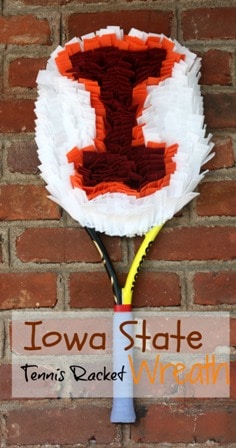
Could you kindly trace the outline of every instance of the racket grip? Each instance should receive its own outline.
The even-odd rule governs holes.
[[[124,322],[131,321],[133,320],[132,313],[132,309],[130,305],[118,305],[114,308],[113,331],[113,369],[116,373],[123,371],[122,381],[120,378],[113,382],[113,402],[110,421],[113,423],[131,423],[135,422],[136,418],[134,407],[133,392],[133,381],[128,359],[128,354],[132,356],[131,350],[125,351],[125,347],[129,345],[129,342],[127,338],[120,330],[120,325]],[[132,335],[132,325],[125,325],[125,333]]]

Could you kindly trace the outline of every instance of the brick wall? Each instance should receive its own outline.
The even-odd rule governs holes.
[[[234,157],[236,134],[236,81],[235,66],[236,6],[234,0],[135,0],[83,0],[2,0],[0,22],[0,150],[0,306],[1,312],[0,331],[1,341],[0,350],[1,446],[54,446],[85,446],[148,447],[236,447],[236,361],[234,357],[236,345],[236,229],[235,225],[236,205],[236,185]],[[137,283],[134,300],[136,308],[150,306],[168,310],[229,310],[231,314],[231,341],[232,347],[231,394],[229,399],[215,399],[137,400],[138,422],[130,427],[109,424],[110,400],[11,400],[11,372],[9,342],[9,322],[12,309],[39,308],[60,310],[90,308],[109,308],[113,305],[110,285],[95,249],[84,231],[60,209],[46,198],[46,191],[38,173],[36,147],[34,141],[34,101],[36,96],[35,79],[38,70],[44,67],[48,56],[58,44],[62,44],[75,35],[81,35],[108,24],[120,25],[127,31],[132,27],[154,32],[162,32],[177,39],[202,56],[202,75],[201,80],[208,129],[214,134],[216,157],[208,164],[209,174],[199,188],[201,195],[165,226],[149,254]],[[121,280],[128,269],[131,256],[141,239],[104,238]]]

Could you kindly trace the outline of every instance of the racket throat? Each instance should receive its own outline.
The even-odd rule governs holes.
[[[114,301],[117,304],[122,304],[122,293],[115,270],[109,255],[100,237],[94,228],[85,227],[85,229],[93,242],[100,256],[105,268],[111,283],[113,293]]]
[[[132,300],[133,294],[134,285],[133,285],[130,290],[129,285],[126,284],[122,289],[121,292],[122,301],[122,305],[130,305],[132,304]]]
[[[127,277],[125,285],[122,289],[122,304],[127,304],[127,305],[132,303],[132,297],[135,284],[140,270],[149,250],[158,234],[162,228],[164,224],[153,227],[146,234],[134,258]]]

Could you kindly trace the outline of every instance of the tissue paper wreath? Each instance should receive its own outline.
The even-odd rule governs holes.
[[[63,48],[59,47],[52,53],[45,70],[40,71],[37,78],[38,96],[36,103],[36,136],[41,174],[46,183],[51,199],[57,203],[82,225],[110,235],[131,236],[144,234],[153,227],[164,223],[196,196],[195,188],[206,173],[200,173],[201,166],[211,157],[211,135],[206,136],[202,98],[199,85],[200,59],[181,44],[161,34],[147,33],[132,28],[127,36],[120,27],[109,27],[70,41]]]

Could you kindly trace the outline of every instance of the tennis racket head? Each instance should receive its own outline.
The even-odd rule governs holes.
[[[38,87],[38,98],[36,104],[36,139],[40,161],[40,169],[51,198],[60,205],[83,226],[94,228],[109,235],[131,236],[144,234],[154,226],[162,224],[169,219],[196,195],[193,191],[204,174],[200,174],[200,169],[212,148],[209,138],[205,134],[202,98],[198,84],[200,61],[195,55],[177,42],[158,34],[146,33],[133,29],[126,37],[119,27],[108,27],[91,35],[70,41],[63,47],[57,48],[49,60],[46,70],[40,71],[37,79]],[[113,128],[116,122],[115,136],[108,130]],[[115,106],[115,114],[111,114],[111,108]],[[137,62],[139,72],[133,68]],[[143,74],[147,65],[149,72]],[[107,89],[111,82],[113,88]]]

